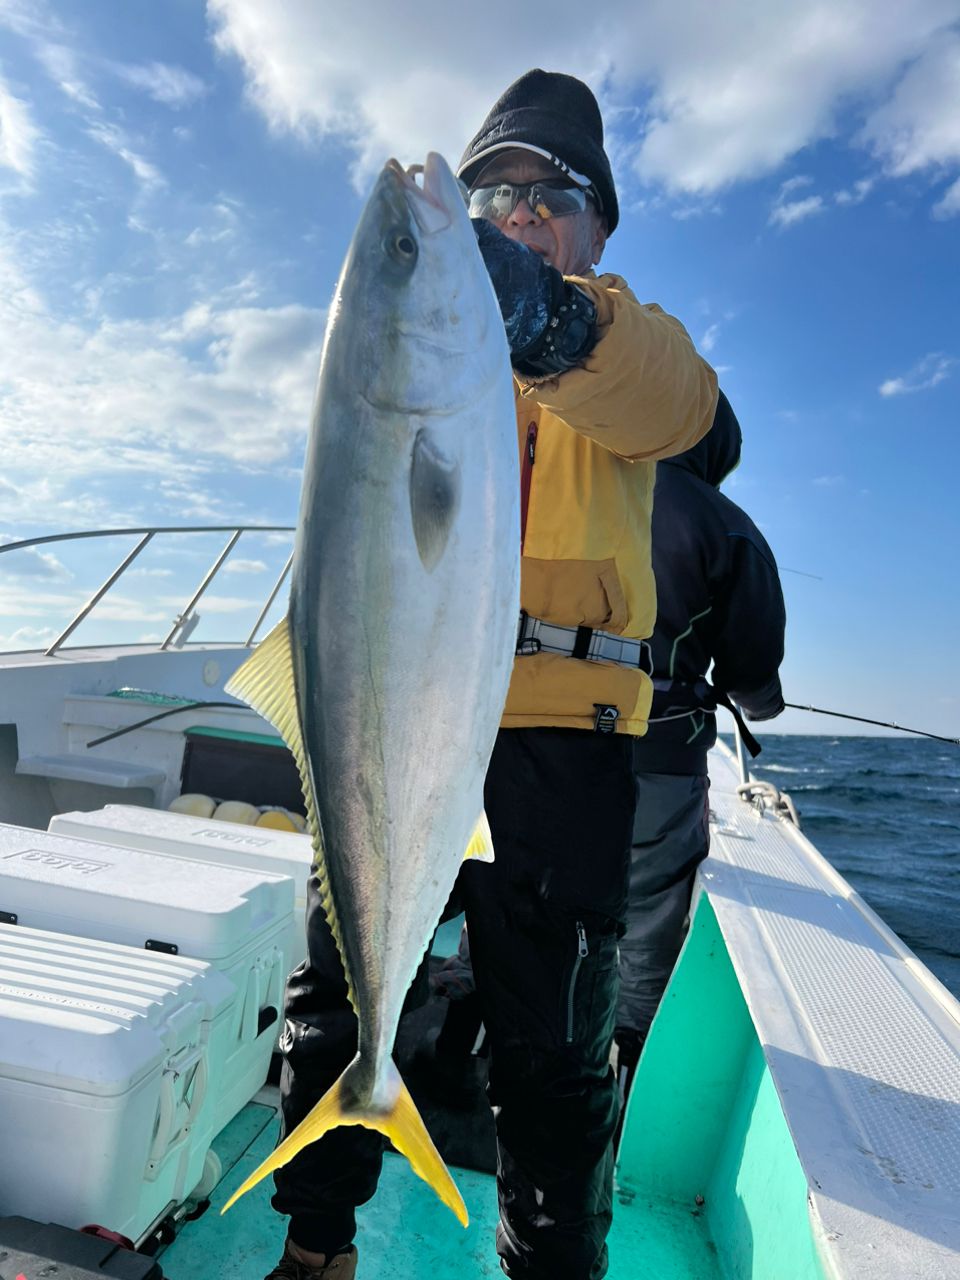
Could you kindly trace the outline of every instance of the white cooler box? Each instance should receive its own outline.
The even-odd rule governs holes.
[[[49,830],[54,833],[254,870],[262,870],[289,875],[295,883],[293,968],[306,958],[305,910],[307,885],[313,858],[310,837],[303,834],[249,826],[128,805],[109,805],[91,812],[74,811],[56,815],[50,821]]]
[[[0,824],[0,911],[23,925],[204,960],[231,980],[236,992],[232,1005],[215,1021],[210,1037],[210,1075],[218,1130],[228,1123],[265,1082],[282,1015],[284,983],[289,970],[293,928],[293,881],[288,877],[261,871],[247,871]]]
[[[0,923],[0,1207],[3,1212],[76,1228],[95,1222],[139,1241],[170,1208],[186,1200],[203,1176],[205,1158],[217,1129],[211,1091],[211,1028],[236,1000],[233,984],[205,962]]]

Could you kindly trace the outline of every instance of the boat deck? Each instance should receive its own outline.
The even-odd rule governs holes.
[[[376,1197],[358,1213],[359,1276],[390,1280],[409,1280],[413,1276],[480,1278],[502,1277],[493,1242],[497,1217],[495,1181],[491,1176],[464,1169],[452,1169],[470,1213],[470,1226],[464,1231],[426,1185],[412,1175],[406,1159],[388,1152]],[[174,1280],[261,1280],[275,1264],[282,1252],[286,1221],[271,1210],[272,1178],[260,1183],[224,1216],[219,1211],[237,1186],[274,1148],[278,1127],[276,1090],[266,1088],[223,1132],[213,1145],[225,1170],[205,1215],[186,1226],[160,1259],[165,1275]],[[642,1280],[646,1276],[669,1280],[720,1280],[716,1253],[707,1236],[704,1220],[695,1204],[685,1206],[622,1196],[617,1205],[610,1240],[610,1280]]]

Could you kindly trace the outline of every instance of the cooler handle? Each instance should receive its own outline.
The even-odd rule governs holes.
[[[157,1126],[148,1157],[147,1178],[155,1174],[162,1159],[171,1147],[194,1122],[206,1096],[208,1079],[208,1073],[205,1048],[197,1045],[192,1051],[186,1050],[168,1061],[161,1076]],[[176,1123],[179,1111],[175,1089],[175,1082],[185,1076],[196,1063],[196,1070],[193,1081],[193,1093],[184,1122],[180,1127]]]
[[[265,1007],[275,1008],[277,1016],[267,1025],[271,1026],[279,1020],[282,1001],[282,991],[285,978],[282,953],[275,949],[267,956],[260,956],[248,972],[245,996],[240,1023],[240,1043],[251,1043],[263,1033],[261,1029],[261,1015]]]

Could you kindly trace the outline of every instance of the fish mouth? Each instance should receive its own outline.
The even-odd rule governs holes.
[[[424,165],[412,165],[405,169],[396,159],[390,159],[385,167],[397,179],[411,212],[423,234],[435,234],[448,228],[453,223],[453,214],[449,202],[451,190],[455,191],[459,200],[458,189],[446,163],[437,152],[429,152]],[[417,180],[418,176],[422,178],[422,185]]]

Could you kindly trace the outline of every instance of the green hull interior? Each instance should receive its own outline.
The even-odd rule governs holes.
[[[823,1280],[807,1209],[807,1184],[707,894],[702,894],[682,956],[653,1027],[637,1075],[620,1151],[614,1222],[609,1241],[611,1280]],[[358,1215],[359,1278],[389,1280],[428,1275],[437,1280],[501,1276],[492,1242],[497,1216],[494,1179],[472,1171],[453,1170],[472,1218],[465,1232],[400,1156],[387,1155],[378,1194]],[[258,1280],[272,1268],[282,1248],[285,1223],[270,1210],[271,1179],[260,1184],[224,1217],[218,1211],[233,1190],[273,1147],[278,1129],[275,1109],[255,1103],[248,1106],[216,1140],[225,1172],[208,1212],[187,1227],[163,1254],[164,1272],[177,1280],[209,1280],[213,1277]]]

